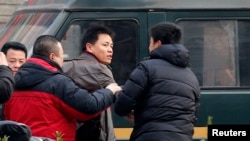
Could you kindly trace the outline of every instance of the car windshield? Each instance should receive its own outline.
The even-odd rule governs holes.
[[[0,46],[2,46],[5,42],[10,41],[17,41],[22,43],[26,45],[28,50],[28,55],[30,55],[32,50],[32,46],[34,41],[39,35],[46,34],[48,33],[48,29],[55,21],[59,14],[59,12],[45,12],[41,13],[22,13],[14,15],[8,23],[1,29],[0,34]]]

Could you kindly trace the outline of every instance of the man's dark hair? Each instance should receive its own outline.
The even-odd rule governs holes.
[[[155,43],[156,41],[160,40],[162,43],[163,44],[176,44],[180,43],[181,37],[182,35],[181,30],[178,25],[175,24],[170,22],[164,22],[155,25],[151,27],[149,33],[150,31],[150,35],[153,39]]]
[[[35,55],[39,55],[47,57],[49,57],[50,53],[56,53],[54,54],[58,55],[57,52],[58,54],[58,49],[59,48],[55,47],[60,41],[58,39],[51,35],[42,35],[38,37],[35,41],[33,47],[33,54]]]
[[[94,44],[98,39],[98,35],[101,34],[106,34],[110,35],[112,39],[114,38],[115,34],[111,29],[105,26],[101,26],[97,25],[95,26],[93,26],[88,29],[87,30],[84,35],[83,34],[81,45],[82,43],[82,51],[85,51],[86,49],[86,43],[89,43]]]
[[[5,55],[6,55],[9,49],[18,50],[23,51],[25,54],[26,59],[27,57],[27,49],[25,45],[19,42],[13,41],[8,41],[10,42],[6,42],[3,46],[1,50]]]

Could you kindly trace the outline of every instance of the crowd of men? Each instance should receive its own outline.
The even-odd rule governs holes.
[[[116,139],[111,112],[111,106],[114,105],[114,110],[116,114],[134,123],[133,130],[129,141],[191,141],[198,112],[200,96],[199,84],[189,65],[189,52],[181,43],[182,33],[180,28],[175,23],[163,22],[155,25],[149,29],[150,40],[149,49],[149,58],[141,61],[131,73],[128,79],[122,87],[118,85],[113,77],[110,64],[112,60],[114,43],[114,33],[110,28],[103,26],[94,26],[87,29],[81,41],[82,45],[82,52],[80,56],[68,62],[64,62],[63,56],[64,52],[62,45],[59,39],[51,35],[41,35],[34,42],[32,55],[27,59],[27,49],[24,44],[13,41],[6,42],[2,47],[0,54],[0,101],[3,105],[3,121],[0,122],[1,137],[5,135],[9,136],[9,141],[29,141],[31,136],[44,137],[52,140],[56,140],[55,133],[61,133],[64,141],[80,141],[84,140],[95,141],[115,141]],[[19,134],[10,134],[1,127],[6,126],[6,121],[14,126],[22,124]]]

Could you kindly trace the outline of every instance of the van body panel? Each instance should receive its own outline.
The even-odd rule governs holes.
[[[111,66],[115,79],[119,85],[123,85],[131,72],[141,60],[148,56],[148,50],[149,38],[148,29],[154,24],[167,21],[174,22],[180,26],[183,31],[183,43],[190,51],[191,68],[197,76],[201,86],[201,105],[198,119],[195,130],[194,139],[203,139],[207,138],[207,131],[208,119],[212,118],[212,124],[250,124],[250,108],[248,108],[250,101],[250,48],[250,0],[188,0],[90,0],[59,0],[55,1],[33,0],[28,0],[24,5],[15,12],[9,22],[0,30],[0,47],[7,41],[14,40],[24,43],[28,47],[29,57],[32,53],[32,46],[36,37],[45,34],[53,35],[61,40],[65,53],[65,61],[69,60],[78,56],[81,52],[81,38],[87,28],[94,24],[106,25],[114,30],[116,34],[114,42],[114,54]],[[113,118],[118,140],[128,140],[133,125],[114,113]]]
[[[250,2],[247,0],[237,0],[239,1],[231,0],[208,0],[210,1],[204,0],[187,0],[189,1],[183,0],[101,0],[103,1],[97,0],[64,0],[54,1],[34,0],[29,0],[23,5],[30,6],[34,6],[38,5],[40,6],[48,4],[53,5],[55,6],[53,7],[59,7],[54,5],[65,5],[60,7],[62,7],[62,8],[73,9],[178,9],[176,10],[183,9],[249,9],[250,5]]]

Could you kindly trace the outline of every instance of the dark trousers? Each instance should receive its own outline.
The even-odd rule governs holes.
[[[93,119],[95,120],[88,121],[86,122],[77,129],[76,136],[76,141],[99,141],[100,131],[100,124],[99,119]]]

